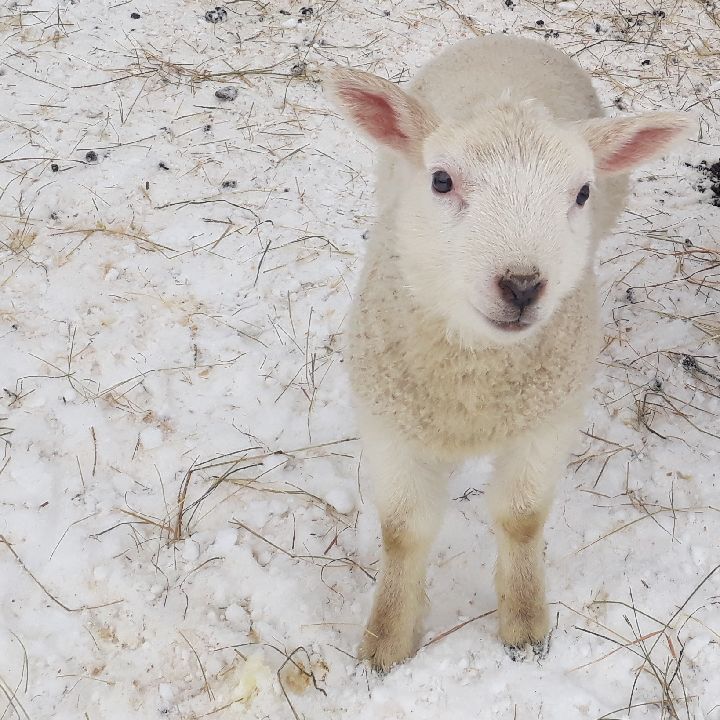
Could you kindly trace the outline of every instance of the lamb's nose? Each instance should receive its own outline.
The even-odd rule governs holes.
[[[545,286],[545,281],[540,279],[539,273],[535,273],[528,275],[506,275],[499,278],[497,282],[502,296],[505,301],[521,310],[523,310],[537,301]]]

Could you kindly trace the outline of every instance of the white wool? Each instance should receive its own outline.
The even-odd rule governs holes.
[[[565,54],[539,42],[497,35],[454,45],[425,67],[407,91],[369,74],[337,69],[329,83],[348,118],[382,147],[378,167],[378,214],[348,329],[348,365],[357,400],[360,428],[374,481],[385,549],[383,569],[359,656],[383,671],[410,656],[417,647],[427,554],[441,523],[446,478],[454,462],[482,453],[497,454],[495,478],[487,493],[499,547],[496,575],[499,634],[509,648],[532,644],[536,652],[545,652],[550,623],[545,597],[542,528],[580,418],[600,337],[593,258],[598,241],[611,228],[624,205],[628,170],[662,151],[686,124],[683,117],[669,114],[605,121],[589,77]]]

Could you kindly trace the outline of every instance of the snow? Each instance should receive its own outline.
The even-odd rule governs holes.
[[[346,515],[351,513],[356,507],[356,501],[352,494],[345,488],[333,488],[326,494],[325,499],[328,504],[329,504],[338,512]]]
[[[720,573],[710,574],[720,561],[718,215],[694,165],[718,161],[718,10],[709,2],[662,4],[665,16],[612,3],[446,2],[317,2],[233,2],[224,9],[174,1],[41,0],[6,3],[0,20],[0,388],[0,717],[107,720],[131,718],[454,718],[669,718],[720,720]],[[482,495],[489,465],[480,459],[453,476],[447,518],[430,560],[425,648],[382,678],[352,659],[370,607],[381,548],[340,352],[343,328],[373,213],[371,152],[330,107],[318,82],[319,68],[339,61],[402,81],[448,43],[478,32],[507,32],[541,37],[573,54],[590,71],[610,112],[683,108],[696,115],[698,134],[680,151],[638,173],[628,212],[599,255],[606,346],[599,360],[593,404],[546,529],[548,592],[555,629],[548,658],[512,662],[497,640],[493,584],[494,541]],[[671,685],[664,709],[662,682],[642,664],[645,652]],[[214,97],[228,83],[239,90],[234,102]]]

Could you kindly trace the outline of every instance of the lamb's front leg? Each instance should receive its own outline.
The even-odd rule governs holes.
[[[424,456],[420,448],[412,446],[384,423],[380,426],[377,421],[366,421],[363,431],[364,453],[374,477],[375,499],[381,522],[384,553],[382,568],[372,611],[359,652],[360,658],[369,660],[373,668],[384,671],[416,652],[425,600],[425,583],[427,559],[430,547],[440,526],[445,505],[445,492],[449,468],[443,463]]]
[[[498,546],[498,557],[496,575],[500,637],[508,647],[517,648],[531,643],[538,651],[544,651],[549,629],[549,615],[545,597],[543,528],[553,497],[555,484],[564,472],[570,447],[575,437],[575,415],[573,414],[559,422],[549,423],[514,439],[501,449],[496,462],[496,476],[490,490],[490,502],[495,524]]]

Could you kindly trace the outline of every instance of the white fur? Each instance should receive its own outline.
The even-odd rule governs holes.
[[[335,69],[328,82],[346,116],[380,144],[377,191],[379,210],[348,332],[348,358],[366,452],[373,473],[386,550],[385,567],[361,653],[383,670],[412,653],[416,643],[427,554],[440,522],[446,476],[453,463],[482,452],[497,455],[497,476],[490,495],[500,548],[497,575],[500,633],[506,644],[541,643],[548,630],[542,567],[542,525],[574,439],[599,342],[592,254],[623,208],[629,168],[661,152],[686,124],[684,118],[668,113],[616,121],[604,119],[588,75],[565,55],[545,44],[499,35],[453,45],[424,68],[406,92],[377,77]],[[526,326],[511,332],[494,324],[514,319],[515,309],[504,300],[496,281],[504,275],[536,273],[547,285],[537,304],[523,311]],[[454,191],[443,196],[430,190],[433,171],[445,170],[453,177]],[[591,185],[591,197],[583,208],[576,204],[577,193],[585,182]]]

